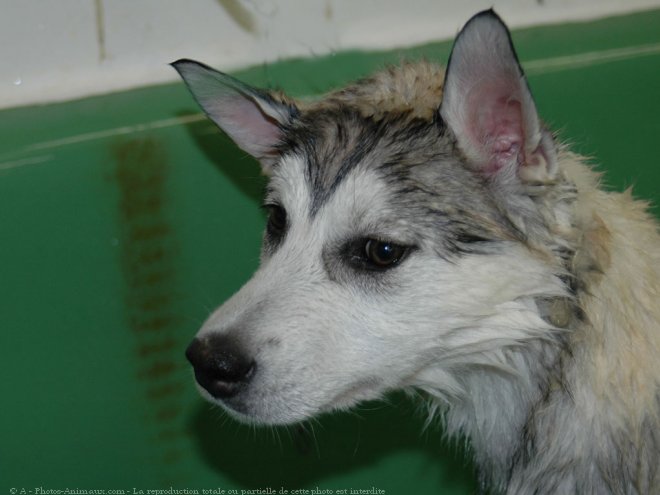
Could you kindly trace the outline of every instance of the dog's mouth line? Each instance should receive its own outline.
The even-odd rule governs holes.
[[[357,381],[350,385],[344,390],[333,396],[320,406],[316,412],[312,411],[306,411],[302,420],[309,419],[318,413],[329,412],[339,410],[345,410],[364,400],[370,400],[378,398],[382,392],[382,381],[377,378],[366,378]],[[231,409],[234,413],[238,413],[242,417],[248,418],[253,421],[259,415],[238,406],[230,401],[220,400],[216,402],[227,409]]]
[[[347,388],[334,396],[323,405],[320,409],[321,413],[336,410],[344,410],[349,408],[359,402],[365,400],[372,400],[378,398],[382,392],[382,380],[377,377],[370,377],[355,381]]]

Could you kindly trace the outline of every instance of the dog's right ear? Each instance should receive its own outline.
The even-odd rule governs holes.
[[[195,61],[182,59],[171,64],[181,76],[195,99],[210,119],[214,122],[242,149],[259,160],[265,173],[269,172],[278,155],[278,147],[283,137],[283,129],[294,118],[298,111],[293,103],[280,100],[267,92],[253,88],[228,75]]]

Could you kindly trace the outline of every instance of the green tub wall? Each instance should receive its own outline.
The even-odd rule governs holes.
[[[258,206],[264,183],[258,167],[203,118],[182,84],[171,84],[58,104],[0,111],[0,435],[0,493],[40,494],[39,489],[96,489],[128,493],[171,488],[230,490],[320,488],[334,491],[377,488],[388,494],[472,494],[477,488],[462,442],[445,442],[439,424],[424,429],[424,408],[400,395],[358,407],[354,412],[328,415],[303,428],[273,429],[241,426],[198,398],[182,351],[210,311],[239,288],[257,266],[263,215]],[[607,187],[621,189],[632,185],[637,196],[658,202],[660,117],[660,10],[591,22],[516,31],[513,36],[543,117],[579,152],[589,155],[605,174]],[[308,60],[283,61],[236,74],[252,84],[280,87],[297,96],[313,96],[403,58],[426,58],[445,63],[451,45],[443,42],[384,53],[344,53]],[[555,68],[546,61],[569,55]]]

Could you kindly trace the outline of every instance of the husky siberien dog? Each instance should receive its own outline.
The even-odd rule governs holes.
[[[261,265],[250,281],[210,317],[186,351],[202,394],[242,421],[284,425],[380,396],[393,389],[416,389],[427,393],[433,409],[443,413],[449,432],[468,436],[484,484],[507,493],[660,494],[660,237],[657,224],[630,194],[607,193],[598,188],[598,176],[576,156],[555,141],[540,119],[507,29],[493,11],[475,15],[457,36],[446,72],[425,62],[392,68],[313,102],[296,102],[283,95],[258,90],[191,60],[174,63],[204,111],[243,149],[258,159],[270,179],[264,203],[270,215],[264,236]]]

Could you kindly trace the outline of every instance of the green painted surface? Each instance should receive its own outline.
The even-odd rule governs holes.
[[[423,431],[424,414],[400,395],[387,403],[367,403],[355,413],[326,416],[305,428],[254,429],[236,424],[198,398],[182,353],[209,311],[236,290],[256,268],[263,217],[258,207],[263,182],[258,168],[208,123],[194,117],[198,111],[182,84],[149,88],[62,104],[0,111],[0,312],[3,329],[0,338],[0,494],[14,488],[70,489],[139,490],[175,487],[192,489],[305,488],[381,488],[388,494],[472,493],[476,488],[463,450],[446,445],[439,426]],[[619,189],[633,184],[637,195],[657,202],[660,97],[660,10],[590,23],[530,29],[513,33],[523,64],[530,67],[530,82],[542,115],[583,153],[589,154],[606,174],[606,184]],[[318,59],[287,61],[237,74],[253,84],[278,86],[296,95],[314,95],[403,58],[424,57],[444,63],[450,43],[437,43],[407,50],[383,53],[344,53]],[[559,69],[549,63],[570,54]]]

